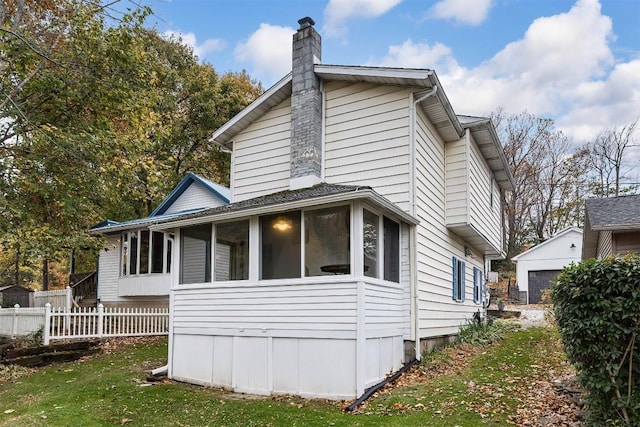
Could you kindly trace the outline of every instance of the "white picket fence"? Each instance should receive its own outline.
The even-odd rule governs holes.
[[[44,328],[46,307],[32,307],[22,308],[17,304],[12,308],[0,308],[0,335],[14,338],[17,336],[28,335],[39,331]]]
[[[64,308],[53,308],[47,303],[45,307],[25,308],[16,307],[5,309],[0,309],[0,334],[13,337],[30,334],[42,331],[44,344],[48,345],[51,340],[135,336],[168,335],[169,315],[168,309],[154,308],[106,308],[100,303],[97,308],[85,308],[68,310]]]
[[[60,290],[38,291],[33,292],[33,307],[40,307],[44,308],[48,303],[53,307],[66,307],[69,311],[72,307],[73,292],[71,287],[66,287],[68,288]]]

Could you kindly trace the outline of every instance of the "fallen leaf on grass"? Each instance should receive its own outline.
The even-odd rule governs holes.
[[[4,414],[9,414],[15,412],[15,409],[8,409],[4,411]]]

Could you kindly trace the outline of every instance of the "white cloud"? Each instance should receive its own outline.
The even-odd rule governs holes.
[[[279,79],[291,71],[292,53],[292,38],[295,30],[289,27],[275,26],[266,23],[262,23],[257,31],[251,34],[245,42],[238,43],[234,51],[236,59],[241,62],[250,63],[250,74],[254,77],[262,81],[273,81]]]
[[[166,31],[162,35],[167,38],[181,39],[184,44],[191,47],[195,55],[200,59],[204,58],[208,54],[214,52],[223,50],[226,46],[226,42],[221,39],[208,39],[198,45],[195,34],[192,32],[186,33],[182,33],[178,31]]]
[[[614,38],[611,19],[601,13],[600,3],[596,0],[578,0],[568,12],[534,20],[522,38],[507,45],[492,58],[473,68],[466,68],[459,65],[449,47],[441,43],[414,43],[410,38],[401,45],[390,47],[385,58],[370,61],[370,65],[426,68],[435,69],[456,112],[463,114],[484,115],[502,107],[509,113],[529,112],[540,116],[553,118],[559,128],[579,142],[593,138],[603,130],[631,123],[640,113],[640,59],[616,63],[610,45]]]
[[[460,67],[453,57],[449,47],[441,43],[435,43],[432,47],[427,43],[414,43],[411,39],[407,39],[402,45],[390,46],[387,55],[382,59],[375,61],[371,61],[370,65],[393,67],[412,68],[423,68],[434,69],[447,74],[455,74]]]
[[[640,84],[638,77],[640,73],[640,58],[626,63],[621,63],[616,65],[606,79],[580,83],[571,94],[571,102],[574,106],[556,122],[578,141],[588,140],[603,130],[626,125],[630,123],[640,115]],[[640,143],[640,132],[636,131],[636,138]]]
[[[438,73],[456,111],[473,114],[486,114],[501,106],[507,111],[515,113],[525,110],[537,115],[554,118],[559,128],[579,142],[592,138],[601,130],[630,123],[640,114],[640,60],[616,64],[609,45],[614,38],[611,19],[601,14],[600,3],[596,0],[578,0],[568,12],[535,20],[521,39],[509,44],[492,58],[473,69],[457,68],[455,74],[445,68],[444,74]]]
[[[375,18],[384,14],[401,2],[403,0],[330,0],[324,11],[324,20],[325,24],[322,31],[325,36],[330,37],[339,37],[346,35],[346,21],[352,17],[369,18]]]
[[[442,0],[429,9],[429,15],[434,18],[441,19],[450,19],[461,24],[478,25],[485,20],[492,5],[492,0]]]

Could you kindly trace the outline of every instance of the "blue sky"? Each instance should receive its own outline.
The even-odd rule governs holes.
[[[153,9],[154,15],[146,22],[162,33],[180,35],[185,43],[191,45],[200,59],[210,63],[220,72],[245,70],[267,88],[287,73],[291,67],[291,36],[298,27],[297,20],[305,16],[313,17],[323,40],[322,62],[326,64],[386,66],[435,69],[457,114],[486,115],[500,106],[513,114],[526,110],[540,116],[554,118],[558,128],[579,142],[593,138],[599,131],[628,124],[640,115],[640,0],[299,0],[138,0]]]

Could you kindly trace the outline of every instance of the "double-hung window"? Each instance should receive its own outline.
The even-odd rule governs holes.
[[[465,262],[461,260],[454,256],[452,259],[452,296],[453,300],[461,302],[465,301]]]

